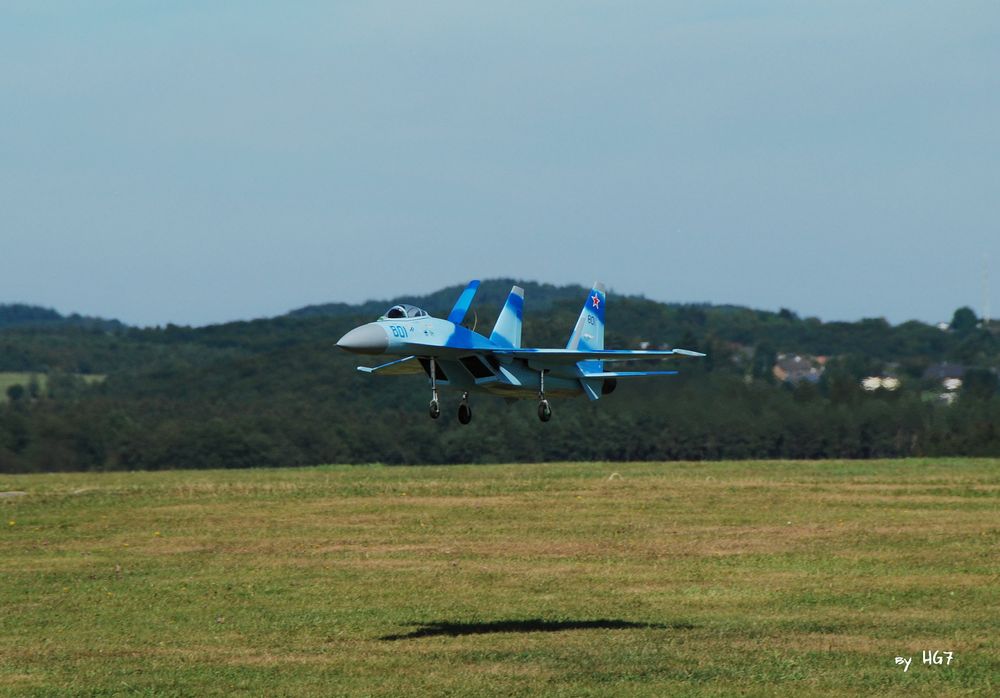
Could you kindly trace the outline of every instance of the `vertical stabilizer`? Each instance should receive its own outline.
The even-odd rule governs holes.
[[[605,309],[605,301],[606,297],[604,285],[597,281],[591,290],[580,314],[575,327],[566,348],[573,350],[599,350],[604,349]]]
[[[515,348],[521,347],[524,294],[524,289],[515,285],[511,290],[489,338],[491,342],[499,346]]]
[[[477,292],[480,285],[480,280],[473,280],[468,285],[456,302],[449,315],[447,320],[455,324],[462,323],[473,300]]]
[[[605,324],[605,310],[606,294],[604,285],[596,281],[585,302],[566,348],[572,350],[599,350],[604,349]],[[585,372],[599,372],[603,370],[603,361],[584,361],[579,363],[580,368]]]

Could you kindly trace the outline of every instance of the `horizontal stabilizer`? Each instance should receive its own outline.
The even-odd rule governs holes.
[[[422,373],[423,369],[418,362],[414,361],[415,356],[409,356],[404,358],[374,367],[358,366],[357,370],[364,373],[382,375],[404,375],[409,374]]]
[[[603,379],[634,378],[652,376],[676,375],[680,372],[673,370],[669,371],[634,371],[612,372],[586,373],[583,378],[592,379],[590,378]]]
[[[684,356],[699,357],[705,357],[706,353],[683,349],[678,348],[671,350],[675,354]]]
[[[581,361],[599,360],[606,361],[622,361],[662,359],[678,356],[703,357],[703,353],[683,349],[661,350],[579,350],[547,349],[497,349],[492,352],[499,356],[510,356],[514,358],[532,360],[551,363],[575,363]]]
[[[461,324],[464,319],[475,296],[480,284],[480,280],[473,280],[468,285],[456,302],[453,308],[446,319],[455,324]]]

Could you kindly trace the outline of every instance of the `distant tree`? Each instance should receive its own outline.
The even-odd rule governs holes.
[[[950,326],[953,331],[958,332],[966,332],[976,328],[978,323],[978,319],[973,310],[967,306],[963,306],[955,311]]]
[[[833,404],[851,404],[860,398],[861,390],[858,377],[864,373],[859,364],[861,360],[854,356],[847,356],[830,361],[821,379],[821,388]]]
[[[998,376],[993,372],[986,369],[970,369],[965,375],[963,379],[962,392],[962,398],[972,398],[978,400],[988,400],[996,394],[998,386]]]
[[[751,370],[754,378],[762,379],[766,381],[774,381],[773,370],[776,360],[776,351],[773,345],[767,342],[762,342],[756,346],[753,357]]]
[[[11,402],[18,402],[25,396],[26,391],[23,385],[19,384],[14,384],[7,389],[6,393]]]
[[[998,342],[988,330],[974,329],[957,334],[959,343],[948,352],[948,356],[965,365],[992,365],[997,354]]]
[[[802,380],[794,387],[793,396],[795,402],[802,403],[811,402],[820,398],[821,394],[817,384],[807,380]]]
[[[705,325],[707,320],[707,315],[704,308],[694,305],[683,305],[678,310],[678,320],[681,324],[701,327]]]
[[[637,347],[641,341],[707,351],[707,358],[676,363],[682,375],[663,381],[622,381],[606,402],[559,401],[553,422],[540,431],[531,400],[509,406],[486,397],[474,399],[476,416],[469,427],[456,426],[452,401],[449,418],[431,422],[426,416],[426,383],[415,378],[369,383],[355,371],[356,358],[331,350],[331,342],[354,326],[370,320],[392,303],[340,307],[327,314],[297,314],[276,318],[201,327],[127,328],[113,333],[69,322],[22,323],[0,328],[0,371],[36,374],[18,400],[0,400],[0,472],[55,469],[213,467],[380,461],[394,464],[556,460],[568,457],[596,460],[658,459],[863,457],[885,455],[1000,455],[1000,406],[995,375],[977,368],[1000,367],[1000,336],[976,327],[972,311],[959,313],[952,333],[916,321],[894,326],[880,318],[836,323],[734,306],[664,304],[624,296],[609,306],[608,347]],[[534,295],[525,323],[525,345],[561,347],[578,316],[585,288],[547,288],[549,300]],[[924,370],[943,361],[964,365],[967,379],[959,401],[949,406],[922,399]],[[777,385],[772,372],[776,352],[829,357],[820,384]],[[864,392],[859,381],[888,371],[904,380],[898,391]],[[428,309],[446,312],[461,288],[435,293],[433,302],[407,298]],[[512,284],[496,282],[479,304],[499,307]],[[488,331],[494,317],[488,307],[478,310],[479,328]],[[106,374],[99,386],[86,383],[78,373]]]

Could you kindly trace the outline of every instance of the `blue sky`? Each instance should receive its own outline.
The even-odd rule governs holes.
[[[5,2],[0,10],[0,245],[4,257],[0,302],[30,302],[142,324],[197,324],[277,314],[305,304],[421,293],[476,277],[509,276],[558,283],[604,281],[611,289],[661,300],[733,303],[835,319],[947,320],[958,305],[983,306],[983,270],[991,266],[995,316],[1000,314],[1000,4],[994,2],[635,2],[470,3],[466,2],[128,2]]]

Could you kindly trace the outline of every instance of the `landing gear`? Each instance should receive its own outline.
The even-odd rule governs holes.
[[[441,413],[438,392],[436,382],[436,367],[435,360],[432,356],[429,360],[429,370],[431,382],[432,395],[432,399],[429,404],[429,414],[432,419],[438,419]]]
[[[552,411],[549,402],[546,400],[541,400],[538,406],[538,415],[539,419],[543,422],[547,422],[551,419]]]
[[[468,402],[468,393],[465,392],[461,403],[460,403],[458,411],[458,419],[461,424],[466,425],[470,423],[472,416],[471,407]]]
[[[544,379],[545,370],[541,370],[539,373],[539,394],[538,417],[543,422],[547,422],[551,419],[552,413],[551,407],[545,396]]]

